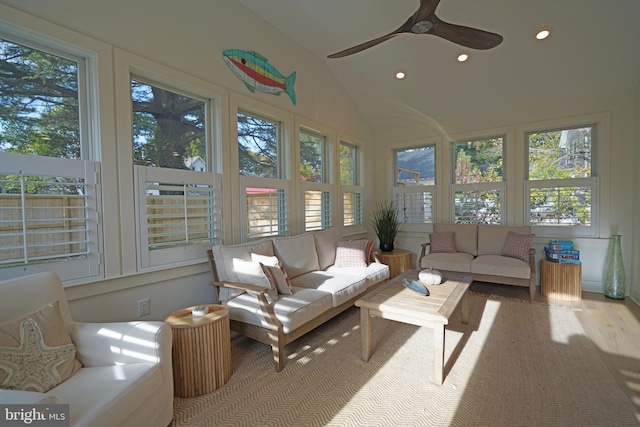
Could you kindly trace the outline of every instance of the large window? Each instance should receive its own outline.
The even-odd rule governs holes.
[[[216,242],[220,225],[219,186],[220,177],[211,171],[211,162],[208,154],[210,126],[207,119],[210,102],[192,95],[183,94],[134,77],[131,81],[131,91],[133,111],[133,153],[135,168],[136,205],[138,221],[138,252],[141,269],[201,258],[205,247]]]
[[[29,41],[14,42],[6,38],[0,38],[0,276],[6,278],[45,270],[57,272],[62,279],[67,282],[100,275],[100,228],[98,223],[100,202],[98,189],[101,165],[90,161],[89,152],[88,129],[90,122],[87,99],[88,59]]]
[[[302,189],[304,196],[304,231],[318,230],[332,227],[332,211],[331,206],[332,194],[329,176],[329,158],[326,137],[311,131],[302,129],[299,134],[300,144],[300,179],[302,183]]]
[[[528,146],[528,179],[527,183],[528,223],[536,229],[537,234],[591,236],[596,234],[595,219],[596,212],[594,208],[597,194],[597,178],[594,170],[595,124],[575,127],[528,132],[526,138]]]
[[[284,173],[281,156],[282,145],[281,130],[281,123],[258,115],[243,112],[239,112],[237,116],[240,187],[243,194],[241,207],[243,215],[244,226],[242,231],[244,240],[270,236],[283,235],[288,234],[288,203],[290,191],[289,181],[284,179]]]
[[[362,195],[363,190],[360,184],[360,155],[358,146],[349,143],[341,140],[340,145],[339,159],[340,165],[340,182],[343,204],[343,226],[348,227],[361,226],[363,222]]]
[[[452,189],[453,199],[453,222],[457,223],[480,224],[501,224],[505,221],[503,209],[506,204],[503,177],[503,137],[495,137],[453,142],[453,158],[455,164]]]
[[[395,150],[395,185],[393,189],[394,200],[400,222],[411,224],[421,224],[433,222],[435,193],[435,146],[424,146],[413,148]]]

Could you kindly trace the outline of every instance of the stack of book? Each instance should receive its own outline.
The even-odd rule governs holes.
[[[545,252],[546,260],[552,262],[563,264],[580,264],[580,252],[574,248],[573,241],[563,240],[550,240],[549,246],[544,248]]]

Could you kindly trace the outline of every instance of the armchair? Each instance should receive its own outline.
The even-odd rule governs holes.
[[[69,404],[70,426],[168,426],[173,418],[173,388],[171,352],[172,340],[170,327],[162,322],[144,322],[82,323],[73,321],[64,289],[56,273],[42,273],[0,282],[0,404]],[[30,355],[51,351],[66,352],[64,366],[59,360],[44,366],[33,366],[25,373],[24,366],[16,367],[18,347]],[[55,344],[47,342],[54,335],[56,340],[62,335],[67,342]],[[75,361],[71,349],[75,349]]]

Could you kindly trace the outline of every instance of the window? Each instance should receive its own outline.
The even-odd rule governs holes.
[[[139,262],[141,269],[202,258],[205,248],[216,242],[220,224],[220,177],[211,171],[208,149],[208,122],[210,101],[163,88],[159,84],[146,82],[139,78],[133,78],[131,82],[133,125],[133,149],[138,227]]]
[[[453,157],[455,164],[452,190],[454,223],[485,224],[501,224],[505,221],[503,209],[506,204],[506,197],[503,179],[503,136],[463,141],[453,143]]]
[[[343,204],[343,227],[361,226],[363,222],[362,197],[363,190],[360,185],[360,181],[359,172],[360,174],[359,159],[360,155],[358,147],[342,140],[340,146],[339,160],[340,164],[340,181]]]
[[[288,203],[290,191],[289,181],[282,178],[284,174],[280,152],[282,144],[281,137],[281,123],[249,113],[239,112],[237,116],[240,184],[241,190],[244,194],[241,207],[244,218],[243,240],[288,234]]]
[[[88,128],[90,124],[87,99],[89,60],[74,54],[26,40],[16,42],[0,37],[0,266],[2,277],[12,277],[42,271],[56,271],[64,282],[100,275],[100,228],[98,223],[100,202],[98,189],[101,165],[89,159]]]
[[[395,150],[395,185],[393,189],[394,202],[398,213],[398,217],[401,223],[410,224],[424,224],[433,222],[435,187],[435,146],[425,146],[421,147]]]
[[[580,126],[530,132],[526,134],[528,149],[528,181],[526,182],[528,209],[528,223],[535,228],[537,234],[558,235],[594,236],[596,232],[595,222],[598,181],[594,169],[592,160],[595,144],[595,125]]]
[[[326,137],[307,130],[300,130],[300,179],[302,183],[302,189],[304,196],[304,227],[305,231],[325,229],[332,227],[331,200],[332,189],[329,181],[327,146]]]

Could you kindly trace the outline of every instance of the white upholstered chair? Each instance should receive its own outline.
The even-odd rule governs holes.
[[[0,282],[0,404],[16,403],[27,404],[69,404],[71,426],[168,426],[173,418],[173,388],[171,352],[172,340],[170,327],[163,322],[151,321],[145,322],[83,323],[73,322],[63,287],[56,273],[42,273]],[[19,373],[15,363],[19,351],[26,351],[28,334],[32,335],[30,354],[56,351],[62,353],[75,351],[76,362],[72,356],[65,356],[68,369],[59,362],[53,362],[57,370],[47,369],[50,378],[40,379],[37,374]],[[70,340],[73,345],[50,344],[48,336]],[[72,376],[56,385],[56,377],[65,373]],[[27,391],[14,390],[16,381]],[[6,345],[13,340],[24,349],[18,350],[16,345]],[[41,327],[34,327],[31,318],[35,319]],[[46,344],[38,344],[38,339]],[[42,389],[52,386],[42,393]]]

